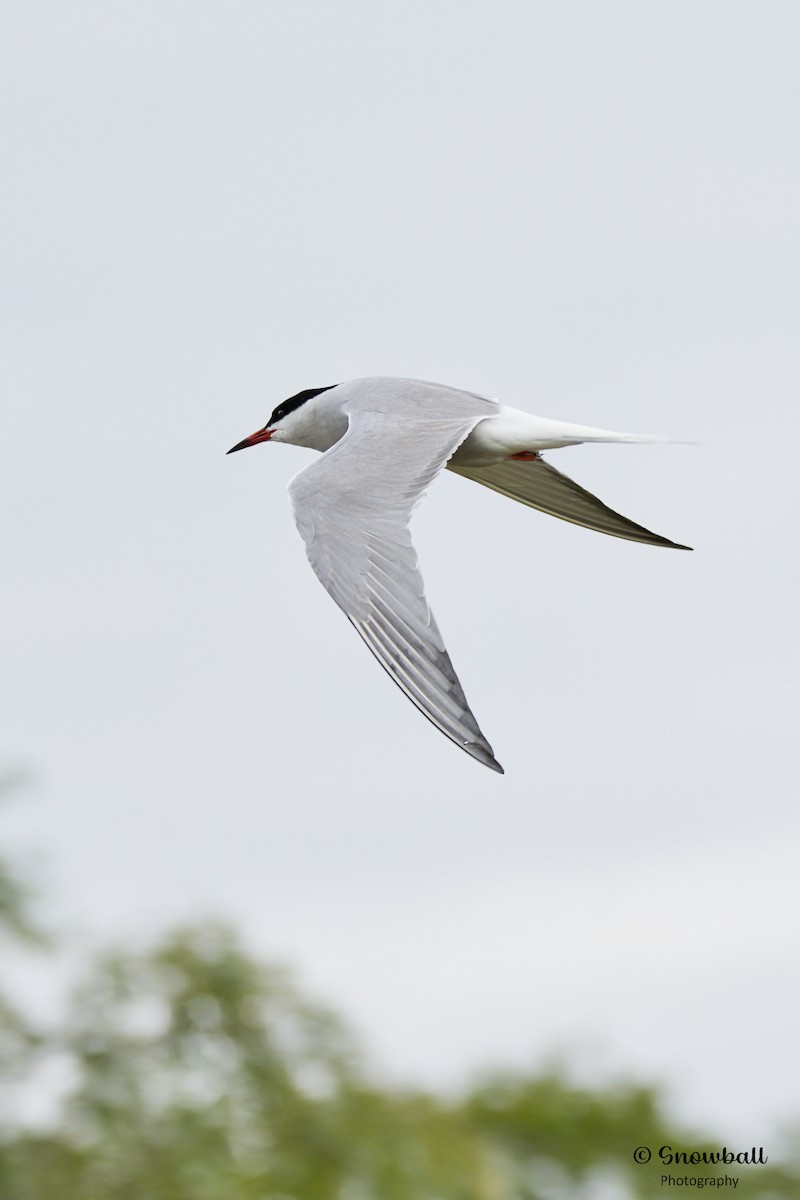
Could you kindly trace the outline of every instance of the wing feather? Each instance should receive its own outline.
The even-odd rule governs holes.
[[[411,512],[429,484],[480,419],[496,411],[491,401],[455,390],[448,399],[437,388],[435,418],[418,391],[395,413],[361,403],[348,412],[349,425],[344,437],[290,483],[289,492],[297,526],[304,539],[309,560],[317,576],[395,683],[436,727],[468,753],[494,770],[503,772],[470,709],[425,596],[424,585],[408,528]]]
[[[646,544],[682,549],[691,549],[652,532],[613,510],[591,493],[539,457],[531,461],[506,460],[486,467],[465,467],[450,462],[449,469],[524,504],[574,524],[613,536]]]

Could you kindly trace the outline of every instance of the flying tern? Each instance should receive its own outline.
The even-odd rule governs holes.
[[[627,519],[544,461],[542,451],[590,442],[651,442],[657,439],[546,419],[504,405],[494,398],[438,384],[402,378],[372,377],[302,391],[276,406],[265,426],[230,449],[229,454],[269,440],[320,450],[322,457],[293,478],[288,489],[294,516],[314,572],[396,684],[440,731],[481,763],[502,774],[503,770],[471,711],[427,601],[408,527],[412,511],[443,467],[550,515],[609,535],[656,546],[690,550]]]

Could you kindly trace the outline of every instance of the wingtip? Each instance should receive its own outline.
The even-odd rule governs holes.
[[[500,763],[496,760],[491,749],[487,744],[483,745],[475,742],[469,742],[464,744],[464,749],[475,759],[496,772],[501,774],[505,774],[504,769]]]

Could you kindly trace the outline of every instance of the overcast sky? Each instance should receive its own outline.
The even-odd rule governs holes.
[[[6,0],[0,13],[2,323],[2,758],[31,769],[37,786],[3,816],[12,847],[40,849],[52,922],[124,941],[209,913],[234,918],[255,950],[294,963],[303,982],[354,1019],[376,1061],[398,1078],[449,1084],[490,1063],[532,1069],[565,1051],[588,1078],[625,1073],[668,1084],[676,1113],[748,1146],[800,1112],[797,742],[797,471],[800,286],[799,7],[790,1],[497,0],[65,3]],[[226,460],[225,453],[293,392],[370,373],[423,377],[484,392],[547,417],[668,435],[697,445],[586,447],[552,453],[552,462],[638,522],[697,549],[690,555],[627,543],[564,525],[450,475],[436,482],[413,524],[429,596],[470,702],[507,775],[490,773],[438,734],[390,683],[309,571],[284,492],[313,452],[267,445]]]

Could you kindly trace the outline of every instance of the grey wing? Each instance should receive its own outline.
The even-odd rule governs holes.
[[[650,531],[611,509],[595,496],[540,458],[530,461],[508,460],[486,467],[473,468],[450,464],[451,470],[522,503],[569,522],[613,536],[642,543],[680,549],[691,549]]]
[[[502,773],[502,769],[471,711],[424,594],[424,586],[408,527],[412,509],[448,458],[486,412],[476,404],[464,412],[462,403],[457,414],[418,423],[376,412],[359,412],[342,439],[290,483],[289,492],[298,528],[305,541],[312,569],[390,676],[416,706],[443,733],[480,762]]]

